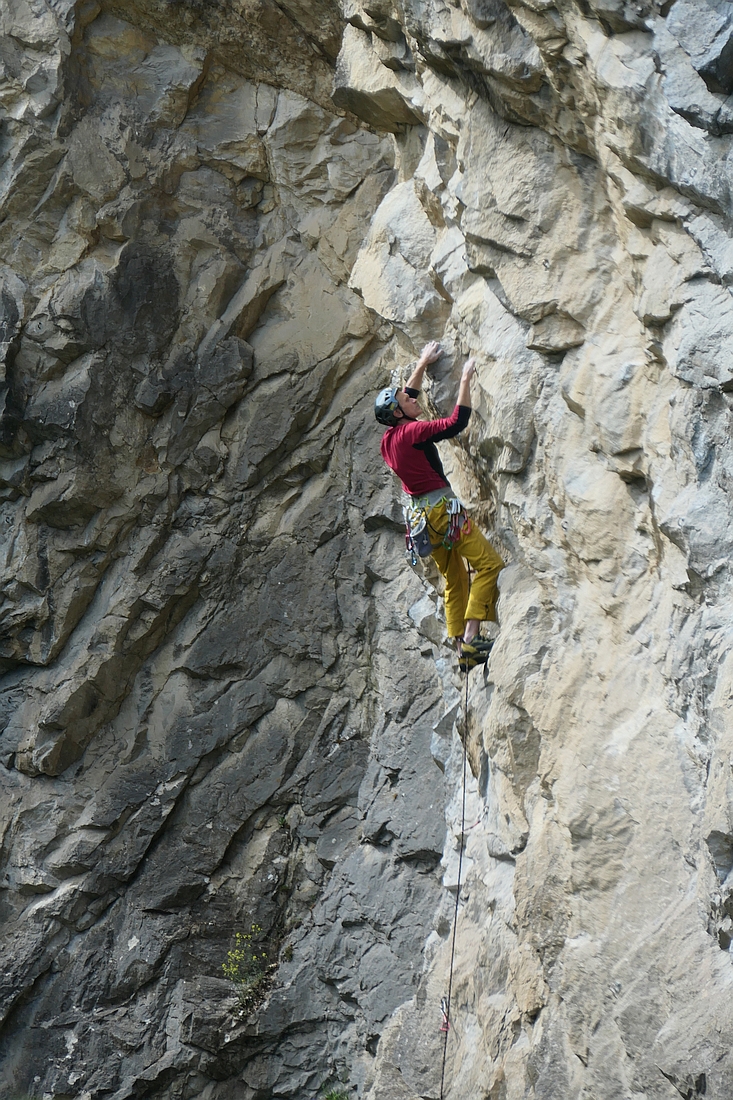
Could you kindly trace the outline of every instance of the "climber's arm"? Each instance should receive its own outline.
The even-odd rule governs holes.
[[[415,368],[409,378],[404,388],[407,393],[411,396],[416,396],[422,387],[422,383],[425,370],[428,365],[436,361],[442,355],[442,350],[438,342],[433,341],[425,345],[418,360]],[[413,393],[408,393],[411,389]]]
[[[471,356],[466,362],[463,368],[458,394],[457,405],[471,409],[470,381],[475,373],[475,360]]]
[[[464,366],[459,387],[457,403],[450,417],[424,421],[413,421],[403,427],[402,431],[406,434],[413,446],[420,447],[430,442],[437,442],[454,437],[464,430],[470,420],[471,410],[470,381],[475,372],[475,361],[471,357]]]

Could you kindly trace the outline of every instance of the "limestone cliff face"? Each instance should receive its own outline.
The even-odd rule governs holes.
[[[2,395],[2,919],[4,935],[0,1094],[7,1097],[311,1100],[332,1088],[374,1100],[416,1100],[441,1094],[440,998],[446,991],[459,834],[461,738],[471,761],[445,1096],[512,1100],[730,1098],[733,1001],[732,614],[730,586],[733,221],[728,167],[733,129],[733,6],[721,0],[511,0],[333,1],[6,0],[0,11],[0,325],[5,377]],[[398,490],[380,463],[371,395],[431,337],[447,348],[427,390],[434,409],[451,405],[461,355],[478,356],[475,410],[467,435],[443,453],[453,483],[504,551],[499,636],[487,675],[472,673],[467,721],[443,631],[437,576],[413,572],[402,558]],[[221,968],[236,934],[256,924],[272,964],[266,998],[243,1014]]]

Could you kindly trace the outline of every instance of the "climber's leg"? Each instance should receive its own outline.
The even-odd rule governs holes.
[[[475,571],[465,611],[466,623],[464,637],[467,642],[477,635],[481,621],[496,621],[496,603],[498,595],[498,576],[504,566],[504,562],[490,543],[474,523],[470,522],[463,529],[459,540],[454,549],[467,560]]]
[[[444,597],[447,629],[448,635],[453,638],[461,638],[463,634],[466,608],[468,597],[468,574],[460,553],[456,553],[454,548],[449,549],[442,545],[442,537],[447,529],[449,521],[444,501],[430,511],[428,518],[430,535],[433,546],[432,555],[445,581]]]

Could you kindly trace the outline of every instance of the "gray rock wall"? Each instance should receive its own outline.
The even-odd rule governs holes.
[[[404,0],[342,3],[9,0],[0,12],[0,269],[4,374],[0,476],[3,532],[2,678],[3,1017],[0,1095],[9,1097],[311,1100],[334,1088],[374,1100],[438,1098],[441,1073],[440,996],[445,995],[460,832],[461,736],[471,763],[445,1096],[497,1100],[640,1100],[730,1096],[732,890],[730,580],[731,203],[728,176],[733,80],[733,6],[722,2]],[[401,554],[398,491],[379,460],[370,395],[435,336],[447,348],[427,390],[432,409],[451,407],[461,355],[479,358],[468,436],[443,451],[453,482],[504,551],[499,636],[488,675],[472,673],[467,722],[443,632],[437,576],[410,571]],[[236,935],[256,924],[272,964],[264,1000],[244,1012],[221,968]]]
[[[154,8],[134,23],[135,9],[17,4],[2,14],[5,130],[2,224],[5,377],[3,435],[3,928],[2,1096],[311,1096],[338,1073],[364,1078],[386,1018],[414,990],[441,885],[436,874],[444,839],[442,775],[429,756],[432,726],[443,713],[441,679],[399,614],[424,595],[419,579],[401,568],[395,490],[380,473],[368,394],[408,351],[405,339],[367,310],[347,279],[372,214],[394,179],[393,144],[288,88],[252,83],[193,40],[184,13],[167,39],[153,35]],[[236,935],[254,924],[276,969],[270,1001],[246,1018],[221,968]],[[284,42],[277,65],[287,65],[292,43]]]

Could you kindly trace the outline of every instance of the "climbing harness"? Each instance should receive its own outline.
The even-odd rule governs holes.
[[[444,1088],[448,1038],[450,1027],[451,1001],[458,917],[461,890],[462,866],[464,848],[466,804],[467,753],[468,735],[469,669],[467,665],[465,673],[464,734],[462,741],[462,786],[461,821],[458,868],[449,971],[448,996],[441,999],[442,1021],[440,1031],[444,1034],[440,1090],[440,1100],[444,1100]],[[469,591],[470,589],[470,572],[469,568]]]
[[[445,495],[441,490],[421,498],[417,498],[403,507],[406,529],[406,552],[413,567],[417,565],[419,558],[428,557],[434,548],[431,539],[431,533],[441,540],[438,544],[450,550],[459,539],[463,531],[469,535],[471,528],[471,522],[462,503],[458,498]],[[449,522],[443,534],[429,522],[429,512],[443,501],[445,504]]]

